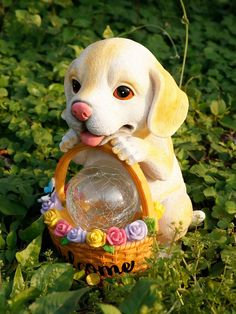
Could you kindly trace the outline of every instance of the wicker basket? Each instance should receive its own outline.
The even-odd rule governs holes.
[[[48,227],[53,242],[62,256],[76,267],[79,269],[85,269],[86,273],[97,273],[103,277],[112,276],[118,274],[134,272],[145,270],[147,266],[145,259],[151,256],[153,242],[154,240],[153,236],[148,236],[144,239],[139,241],[128,242],[124,245],[116,246],[114,253],[105,252],[103,248],[94,248],[85,243],[66,243],[66,245],[62,245],[60,238],[54,234],[54,228],[52,226]],[[151,194],[145,177],[138,164],[130,166],[123,162],[120,163],[127,169],[135,184],[138,192],[141,204],[141,218],[149,217],[156,221],[156,215],[151,197]],[[88,149],[88,147],[82,144],[81,143],[63,155],[59,161],[55,173],[55,190],[62,204],[65,205],[65,183],[68,167],[72,159],[81,151]],[[66,208],[60,211],[60,218],[64,219],[69,222],[72,226],[75,226]],[[112,152],[110,145],[104,145],[104,146],[93,148],[89,147],[89,149],[99,150],[115,156]]]

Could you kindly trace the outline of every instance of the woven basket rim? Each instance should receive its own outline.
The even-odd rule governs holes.
[[[128,241],[124,244],[120,245],[115,245],[115,251],[120,251],[141,246],[143,244],[147,243],[152,242],[155,237],[156,236],[153,236],[147,235],[144,239],[140,240]],[[106,251],[101,247],[93,247],[86,243],[74,242],[73,243],[72,241],[65,245],[69,246],[75,246],[83,248],[89,250],[97,251],[101,250],[105,253],[109,253]],[[58,236],[53,233],[53,229],[50,227],[48,227],[51,236],[58,241],[60,246],[63,246],[60,242],[61,237]]]

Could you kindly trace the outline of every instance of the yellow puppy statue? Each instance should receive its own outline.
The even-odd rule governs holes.
[[[191,202],[186,190],[181,171],[174,152],[171,137],[185,120],[188,109],[188,100],[186,94],[179,89],[171,75],[167,72],[148,49],[134,41],[122,38],[112,38],[93,43],[84,50],[79,57],[72,62],[65,77],[65,90],[67,105],[62,116],[66,121],[70,128],[63,138],[60,144],[60,149],[64,152],[81,142],[90,146],[103,145],[109,141],[113,147],[113,151],[119,159],[125,161],[129,164],[139,163],[148,181],[154,202],[159,201],[165,208],[164,214],[159,221],[159,240],[163,243],[168,243],[181,237],[185,234],[191,223],[201,222],[204,218],[204,213],[200,211],[193,211]],[[106,163],[106,158],[110,158],[100,151],[92,154],[89,152],[81,156],[79,162],[87,166],[99,160]]]

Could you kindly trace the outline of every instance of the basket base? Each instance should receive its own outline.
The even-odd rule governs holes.
[[[60,238],[53,234],[53,230],[49,228],[50,235],[55,246],[64,259],[74,265],[77,269],[81,270],[84,269],[86,273],[98,273],[102,277],[109,277],[117,275],[121,275],[127,273],[133,273],[146,270],[148,266],[144,259],[151,257],[152,251],[153,239],[152,237],[148,237],[141,241],[129,242],[127,244],[116,247],[114,254],[109,253],[100,248],[92,248],[88,245],[84,243],[83,244],[77,243],[70,243],[66,245],[61,245]]]

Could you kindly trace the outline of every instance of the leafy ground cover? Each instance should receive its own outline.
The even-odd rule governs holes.
[[[0,5],[0,72],[0,133],[0,217],[1,221],[0,248],[1,271],[0,292],[1,313],[105,313],[143,314],[152,313],[235,313],[236,303],[235,197],[236,179],[235,146],[236,63],[235,55],[236,39],[235,2],[227,0],[203,1],[198,0],[181,2],[160,0],[132,1],[121,0],[114,2],[90,0],[73,1],[69,0],[16,1],[3,0]],[[90,42],[111,36],[129,37],[141,43],[151,50],[182,86],[189,96],[190,106],[188,118],[174,138],[176,151],[194,207],[205,211],[207,217],[203,226],[188,233],[181,243],[168,248],[169,258],[156,258],[162,248],[154,247],[154,257],[148,261],[151,269],[145,273],[105,281],[98,287],[88,287],[71,265],[64,263],[56,253],[50,241],[39,214],[37,199],[42,195],[44,187],[52,176],[60,154],[58,144],[67,127],[60,116],[65,104],[63,88],[63,76],[68,65]],[[182,77],[184,52],[188,47],[184,76]],[[186,30],[189,26],[189,40],[186,46]],[[185,8],[188,19],[182,18]]]

